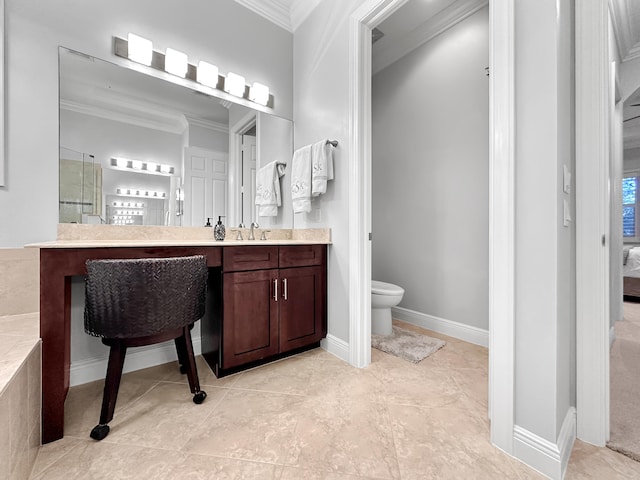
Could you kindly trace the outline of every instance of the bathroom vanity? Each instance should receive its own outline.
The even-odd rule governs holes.
[[[68,239],[33,245],[40,249],[40,330],[42,341],[42,442],[47,443],[63,437],[64,417],[64,402],[69,388],[71,277],[86,274],[85,263],[88,259],[162,257],[205,255],[209,269],[209,284],[206,313],[201,322],[202,353],[216,375],[221,376],[317,346],[326,333],[326,280],[327,246],[330,242],[328,230],[278,232],[282,237],[264,241],[212,241],[211,229],[195,228],[190,231],[205,239],[189,237],[157,239],[158,233],[175,231],[171,228],[153,227],[154,240],[137,239],[101,238],[92,240]],[[190,230],[179,229],[181,237]]]

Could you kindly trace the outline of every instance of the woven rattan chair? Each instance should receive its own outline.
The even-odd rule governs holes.
[[[174,339],[178,355],[181,372],[187,374],[194,403],[201,404],[207,396],[200,388],[190,333],[193,323],[204,315],[207,278],[208,271],[204,255],[173,258],[155,258],[124,260],[88,260],[86,264],[88,274],[85,285],[85,310],[84,319],[85,331],[91,335],[101,337],[104,344],[110,347],[110,351],[99,424],[91,432],[90,437],[100,441],[108,435],[110,422],[113,416],[127,348],[158,343]]]

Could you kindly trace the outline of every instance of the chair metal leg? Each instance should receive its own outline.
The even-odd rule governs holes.
[[[107,425],[113,418],[118,393],[120,384],[127,347],[120,341],[113,341],[110,345],[110,351],[107,372],[104,389],[102,405],[99,424],[91,432],[90,436],[96,440],[101,440],[107,436],[109,432],[109,426]]]

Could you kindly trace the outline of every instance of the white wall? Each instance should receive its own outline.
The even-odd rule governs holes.
[[[485,69],[488,65],[488,6],[375,75],[372,84],[372,162],[372,213],[373,231],[372,254],[372,278],[397,284],[406,290],[400,306],[418,312],[488,330],[488,278],[489,102],[488,79]]]
[[[60,113],[60,146],[74,150],[94,155],[96,161],[101,164],[103,169],[109,168],[111,157],[121,157],[170,165],[174,167],[177,173],[181,170],[182,152],[182,135],[166,132],[62,109]]]
[[[57,184],[58,132],[58,46],[63,46],[116,63],[120,61],[112,53],[112,35],[124,37],[131,31],[153,40],[155,48],[161,51],[170,46],[187,52],[192,63],[203,58],[218,64],[222,73],[233,71],[244,75],[249,83],[255,81],[269,85],[275,100],[274,113],[291,119],[293,113],[292,60],[292,34],[286,31],[231,0],[186,0],[178,2],[167,0],[115,0],[107,2],[80,2],[72,0],[45,2],[34,0],[6,0],[5,5],[7,167],[6,187],[0,189],[0,246],[21,246],[27,243],[52,240],[56,234],[58,188]]]
[[[296,31],[294,35],[294,149],[325,138],[338,141],[339,145],[335,151],[335,180],[328,182],[327,192],[313,201],[311,214],[294,214],[294,228],[330,227],[332,231],[332,243],[328,257],[328,334],[346,342],[349,341],[349,185],[349,174],[350,162],[357,161],[350,155],[349,146],[349,32],[348,23],[349,15],[364,0],[323,0]]]
[[[516,49],[515,53],[516,81],[516,183],[515,187],[516,207],[515,374],[515,424],[522,430],[555,444],[563,422],[571,407],[573,366],[572,351],[575,317],[575,265],[574,226],[563,227],[563,200],[569,201],[574,218],[575,194],[562,193],[562,166],[573,166],[573,90],[572,29],[573,9],[571,0],[523,0],[515,4]],[[522,458],[532,454],[531,444],[516,443],[516,454]]]
[[[277,217],[259,217],[258,222],[262,228],[291,228],[293,221],[293,213],[291,199],[291,160],[293,148],[293,126],[290,120],[275,116],[258,113],[257,118],[257,165],[258,169],[273,161],[281,161],[286,163],[285,174],[280,178],[281,198],[282,206],[278,209]],[[279,141],[271,141],[276,138]]]
[[[225,152],[229,152],[229,142],[228,131],[223,131],[215,130],[201,126],[189,124],[189,146],[198,147],[209,150]]]

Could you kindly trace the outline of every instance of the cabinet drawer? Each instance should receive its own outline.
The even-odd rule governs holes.
[[[225,247],[223,250],[223,271],[227,272],[234,271],[245,271],[278,268],[278,247],[246,246],[239,247]]]
[[[326,245],[298,245],[296,246],[281,246],[279,250],[279,267],[282,268],[321,265],[323,264],[326,250]]]

